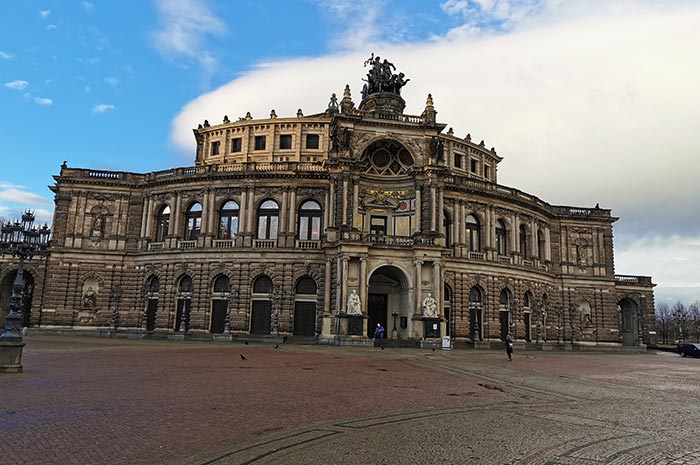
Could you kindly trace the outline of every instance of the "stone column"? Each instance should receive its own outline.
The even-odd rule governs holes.
[[[549,262],[550,260],[551,262],[551,249],[550,234],[550,230],[549,226],[546,226],[544,231],[545,239],[545,255],[544,260]]]
[[[168,232],[171,236],[182,237],[181,228],[181,214],[182,194],[178,192],[176,196],[175,207],[173,210],[174,211],[173,226],[172,232]]]
[[[538,246],[537,241],[537,226],[534,217],[531,221],[531,235],[530,240],[531,256],[539,258]]]
[[[209,193],[205,192],[201,202],[201,206],[202,208],[201,213],[200,236],[204,236],[209,233],[208,224],[211,216],[209,211],[210,207],[209,197]]]
[[[330,198],[328,190],[324,195],[324,206],[323,227],[322,229],[328,228],[330,224],[329,218],[330,206]]]
[[[327,224],[330,228],[335,226],[335,200],[336,202],[335,193],[335,182],[332,178],[330,182],[329,193],[329,202],[327,207],[329,212],[328,215],[329,219]]]
[[[288,204],[288,194],[287,189],[284,189],[282,196],[282,204],[280,210],[279,225],[278,232],[278,236],[283,236],[288,230],[287,224],[288,212],[289,207]]]
[[[255,229],[254,218],[255,211],[254,204],[254,188],[249,188],[248,201],[248,206],[247,233],[253,233]]]
[[[438,212],[437,216],[439,223],[437,228],[440,233],[445,234],[444,221],[444,189],[441,187],[438,191]]]
[[[142,227],[142,237],[147,240],[152,237],[152,226],[154,214],[154,200],[152,197],[148,197],[145,203],[144,214],[145,212],[145,219],[144,223]]]
[[[492,247],[491,236],[492,223],[491,222],[491,210],[489,206],[485,211],[484,216],[485,221],[483,234],[484,244],[484,249],[488,249]]]
[[[343,195],[342,216],[341,225],[347,224],[348,203],[347,198],[348,200],[348,181],[346,177],[344,177],[343,182]]]
[[[443,295],[441,285],[441,265],[437,262],[433,262],[433,281],[434,297],[436,301],[438,315],[442,315],[443,309],[442,301]]]
[[[359,196],[359,187],[358,178],[353,178],[353,189],[352,212],[352,226],[353,228],[357,227],[359,222],[358,220]]]
[[[422,185],[417,185],[415,192],[416,197],[415,200],[415,216],[414,229],[414,233],[421,233],[421,191]]]
[[[362,305],[363,313],[367,313],[367,277],[367,259],[361,257],[360,264],[360,274],[359,278],[360,284],[360,294]]]
[[[517,221],[517,216],[515,213],[511,215],[511,221],[510,248],[510,252],[516,252],[518,249],[519,235],[519,231]]]
[[[415,260],[415,268],[416,272],[415,277],[415,291],[416,301],[414,310],[414,314],[420,316],[422,315],[422,266],[423,262],[420,260]]]
[[[349,258],[348,256],[342,256],[342,279],[341,283],[342,287],[341,300],[341,305],[345,305],[347,301],[348,293],[348,289],[347,284],[348,280]]]
[[[344,287],[343,282],[345,277],[342,273],[343,265],[343,261],[340,255],[337,258],[337,275],[336,279],[338,284],[336,294],[336,314],[337,316],[340,312],[344,312],[342,299],[343,289]]]
[[[209,193],[210,212],[209,219],[208,231],[211,236],[215,238],[218,236],[219,226],[218,215],[218,211],[216,201],[216,192],[212,189]]]
[[[430,226],[430,230],[434,232],[436,231],[436,218],[437,198],[437,194],[435,186],[431,186],[430,190],[431,192],[431,203]]]
[[[239,207],[239,233],[245,233],[247,230],[247,191],[243,188],[241,196]]]
[[[292,236],[296,236],[295,231],[296,233],[296,191],[294,187],[290,190],[289,207],[289,221],[287,229],[287,233],[291,233]]]
[[[330,260],[327,260],[325,266],[325,277],[324,300],[324,314],[330,314],[331,302],[332,276],[332,265]]]

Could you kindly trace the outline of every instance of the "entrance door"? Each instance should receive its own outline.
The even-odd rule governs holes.
[[[217,299],[212,301],[212,311],[210,331],[214,334],[220,334],[224,332],[226,315],[227,311],[228,301],[226,300]]]
[[[184,330],[187,330],[187,319],[190,309],[191,299],[178,299],[177,302],[176,318],[175,323],[175,332],[179,332],[181,327],[181,323],[184,310],[185,314],[186,322]]]
[[[372,338],[377,324],[380,323],[386,330],[387,326],[387,294],[374,294],[370,293],[368,297],[368,316],[367,337]]]
[[[509,332],[510,326],[510,312],[506,311],[500,311],[500,337],[504,342]]]
[[[295,302],[293,334],[301,336],[315,336],[316,318],[316,302]]]
[[[149,299],[148,301],[146,313],[146,331],[154,331],[156,324],[156,316],[158,304],[158,299]]]
[[[251,325],[250,334],[270,334],[271,330],[271,301],[254,300],[253,303],[251,315]]]

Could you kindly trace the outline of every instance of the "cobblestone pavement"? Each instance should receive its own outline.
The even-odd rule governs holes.
[[[3,464],[166,464],[189,465],[262,464],[383,464],[674,465],[700,465],[700,440],[694,426],[700,413],[700,359],[681,358],[671,354],[517,352],[510,364],[501,351],[440,351],[283,345],[279,348],[255,345],[35,336],[26,339],[24,373],[0,375],[0,456]]]

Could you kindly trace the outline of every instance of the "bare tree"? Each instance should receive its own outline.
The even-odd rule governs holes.
[[[688,310],[684,304],[677,300],[677,303],[673,305],[671,312],[673,316],[675,333],[677,337],[677,343],[683,343],[688,335],[688,324],[690,319],[689,317]]]
[[[689,331],[695,341],[700,343],[700,300],[696,300],[695,302],[688,306],[689,321]]]
[[[673,321],[673,315],[668,304],[664,302],[659,302],[656,306],[655,310],[657,331],[661,337],[663,344],[669,344],[670,334]]]

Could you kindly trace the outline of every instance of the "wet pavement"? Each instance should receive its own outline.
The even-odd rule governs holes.
[[[524,464],[551,465],[638,464],[681,465],[700,464],[700,439],[693,428],[700,413],[700,359],[681,358],[672,354],[516,352],[511,363],[502,351],[390,349],[289,345],[273,346],[173,341],[121,340],[80,337],[33,336],[25,339],[24,373],[0,375],[0,456],[3,464],[176,464],[180,465],[269,464]]]

